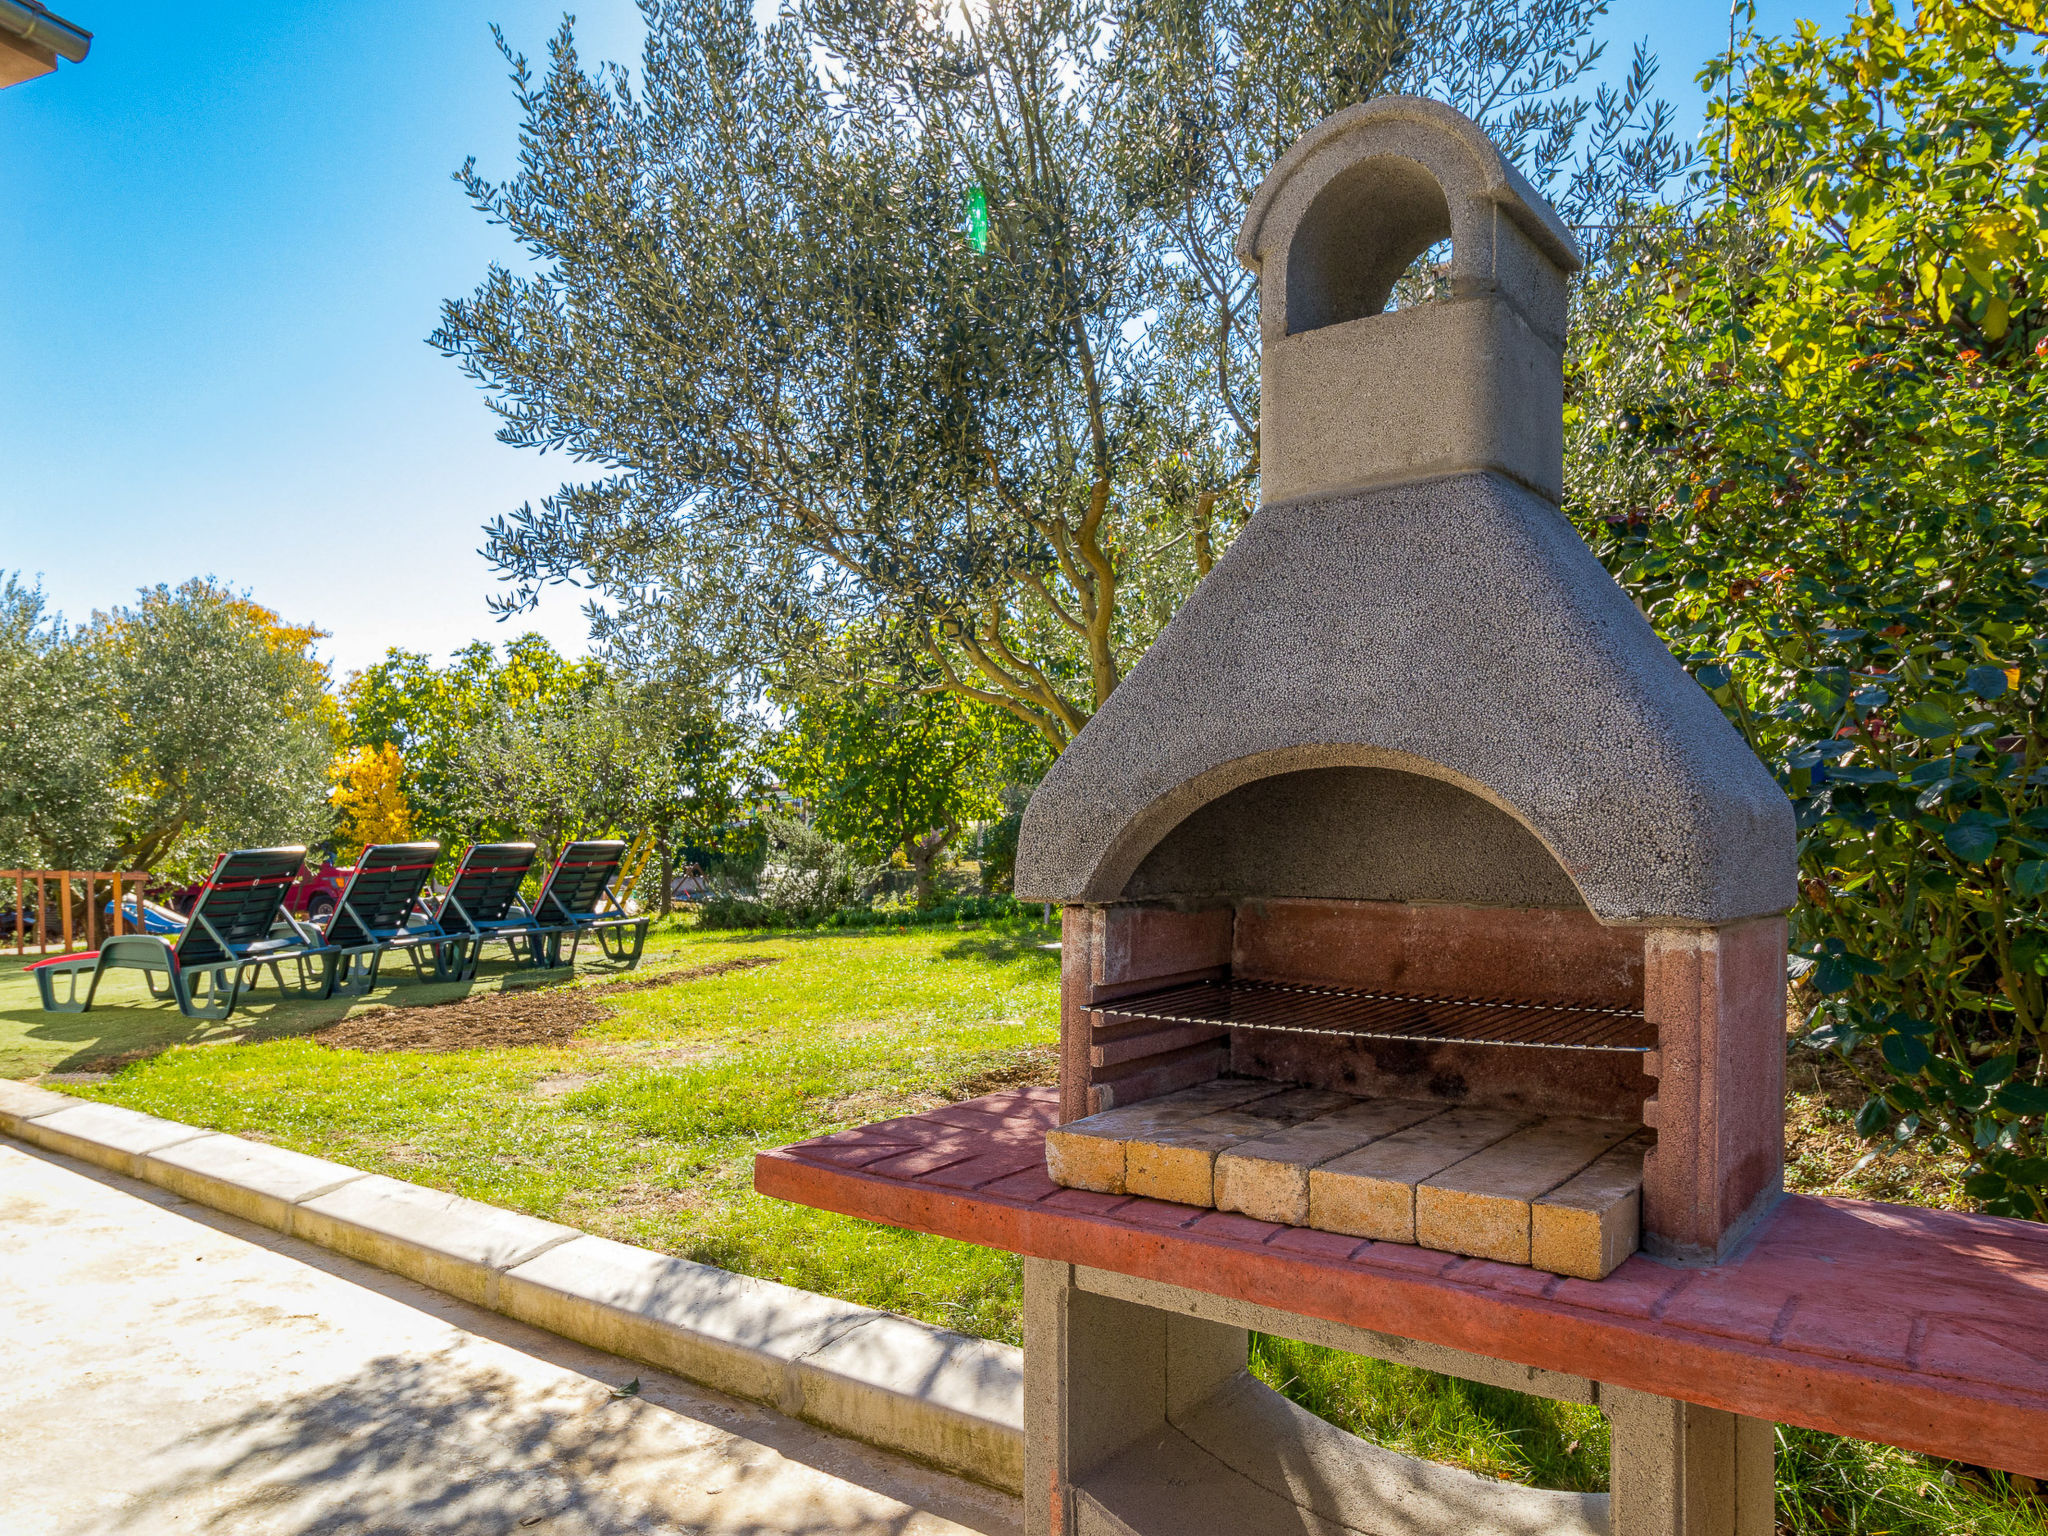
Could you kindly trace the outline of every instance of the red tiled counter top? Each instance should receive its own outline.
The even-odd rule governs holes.
[[[1045,1174],[1043,1140],[1058,1111],[1052,1088],[1003,1093],[759,1154],[754,1185],[764,1195],[1021,1254],[1091,1266],[1784,1422],[2048,1477],[2048,1225],[1856,1201],[1789,1196],[1738,1258],[1712,1269],[1671,1269],[1638,1255],[1597,1283],[1402,1245],[1370,1242],[1157,1201],[1059,1188]]]

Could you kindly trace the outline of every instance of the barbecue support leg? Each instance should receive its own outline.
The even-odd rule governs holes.
[[[1765,1423],[1649,1394],[1612,1387],[1126,1276],[1030,1258],[1025,1259],[1025,1536],[1536,1536],[1769,1536],[1773,1528],[1773,1429]],[[1612,1424],[1612,1495],[1552,1492],[1505,1485],[1374,1447],[1310,1415],[1258,1383],[1245,1369],[1249,1327],[1552,1397],[1599,1404]]]
[[[1602,1385],[1598,1402],[1611,1423],[1613,1515],[1614,1536],[1770,1536],[1774,1528],[1775,1432],[1766,1422],[1625,1388]]]

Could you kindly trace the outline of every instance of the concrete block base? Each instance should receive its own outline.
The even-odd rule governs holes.
[[[1771,1536],[1773,1438],[1771,1425],[1684,1403],[1289,1314],[1260,1305],[1052,1261],[1026,1259],[1025,1470],[1027,1536],[1548,1536]],[[1613,1424],[1612,1494],[1576,1494],[1505,1485],[1372,1446],[1303,1411],[1254,1380],[1246,1369],[1247,1334],[1254,1329],[1559,1399],[1597,1403]]]

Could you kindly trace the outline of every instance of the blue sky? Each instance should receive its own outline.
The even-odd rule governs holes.
[[[128,598],[139,585],[211,573],[287,615],[333,631],[325,651],[341,670],[367,664],[392,644],[441,654],[473,638],[506,636],[484,607],[494,581],[476,549],[484,520],[556,487],[569,461],[500,446],[480,393],[425,343],[443,298],[467,292],[509,244],[468,207],[448,174],[472,153],[490,174],[509,170],[517,143],[513,103],[487,27],[496,20],[516,46],[540,56],[562,8],[536,0],[168,5],[135,0],[57,0],[56,10],[97,34],[87,62],[0,94],[0,465],[0,569],[39,575],[52,602],[74,618]],[[1618,66],[1645,35],[1664,61],[1664,87],[1697,131],[1697,63],[1726,43],[1720,6],[1617,0],[1604,30]],[[638,12],[618,0],[576,8],[585,58],[636,56]],[[522,621],[573,651],[584,645],[578,596],[561,592]],[[1801,15],[1838,19],[1843,4],[1780,1],[1759,18],[1774,29]]]

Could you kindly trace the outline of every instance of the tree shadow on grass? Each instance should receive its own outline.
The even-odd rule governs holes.
[[[1035,973],[1056,974],[1060,966],[1060,951],[1045,947],[1054,940],[1048,937],[1052,930],[1035,926],[1027,928],[984,929],[968,933],[938,952],[942,957],[951,960],[976,960],[996,964],[1023,963]]]

